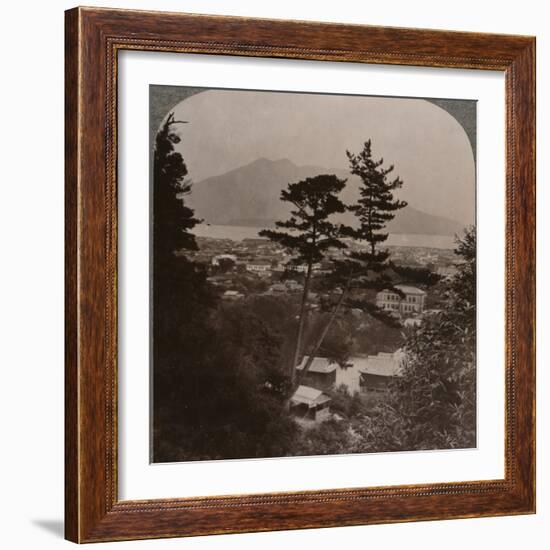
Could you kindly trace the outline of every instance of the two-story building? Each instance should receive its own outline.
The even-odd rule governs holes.
[[[386,289],[377,293],[376,300],[377,306],[384,310],[407,316],[422,313],[425,307],[426,292],[418,288],[406,285],[395,285],[395,288],[402,292],[403,296],[391,289]]]

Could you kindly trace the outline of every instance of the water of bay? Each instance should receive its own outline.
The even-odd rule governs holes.
[[[385,244],[392,246],[417,247],[445,249],[453,249],[455,246],[453,236],[441,235],[401,234],[390,234]],[[238,241],[250,238],[250,239],[259,238],[258,232],[261,231],[259,227],[200,224],[193,229],[193,233],[199,237],[205,237],[219,239],[228,239]]]

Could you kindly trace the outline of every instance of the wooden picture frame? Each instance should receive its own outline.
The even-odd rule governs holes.
[[[66,12],[66,235],[66,421],[66,538],[75,543],[368,524],[535,513],[535,41],[533,37],[227,17],[90,8],[76,8]],[[287,58],[379,64],[463,68],[505,72],[506,94],[506,405],[505,478],[467,482],[265,494],[136,501],[120,501],[117,495],[117,129],[117,53],[126,49],[186,53]]]

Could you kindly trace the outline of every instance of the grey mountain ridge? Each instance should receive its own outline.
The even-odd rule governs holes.
[[[275,221],[285,219],[289,213],[289,206],[279,199],[281,191],[290,183],[321,174],[333,174],[342,179],[347,179],[347,184],[341,196],[342,200],[347,203],[354,203],[359,196],[359,178],[342,169],[330,169],[313,166],[298,166],[288,159],[271,160],[264,158],[260,158],[250,163],[220,175],[211,177],[193,184],[191,193],[186,199],[187,203],[196,210],[196,215],[209,224],[260,227],[272,227]],[[429,214],[410,205],[398,212],[395,218],[388,224],[388,232],[395,234],[453,235],[463,232],[463,224],[443,216]],[[354,224],[354,216],[350,212],[339,217],[341,222]]]

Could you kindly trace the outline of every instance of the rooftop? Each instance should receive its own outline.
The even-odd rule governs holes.
[[[320,357],[315,357],[308,371],[309,372],[313,372],[327,374],[333,372],[337,369],[337,365],[335,363],[331,363],[328,358]],[[300,364],[296,366],[297,370],[301,370],[305,368],[306,363],[309,359],[309,356],[304,356]]]
[[[297,405],[301,403],[306,404],[311,407],[325,402],[330,401],[330,398],[321,391],[314,388],[308,386],[300,385],[290,400]]]
[[[398,289],[406,295],[426,295],[426,292],[416,287],[405,285],[395,285],[394,288]],[[380,292],[392,292],[392,289],[384,289],[384,290]]]
[[[399,376],[401,372],[402,363],[405,356],[401,350],[397,350],[395,353],[380,353],[377,355],[369,355],[366,364],[358,370],[363,374],[371,374],[381,376]]]
[[[420,295],[424,295],[427,293],[426,292],[416,287],[404,285],[395,285],[395,289],[396,288],[402,291],[403,293],[408,294]]]

